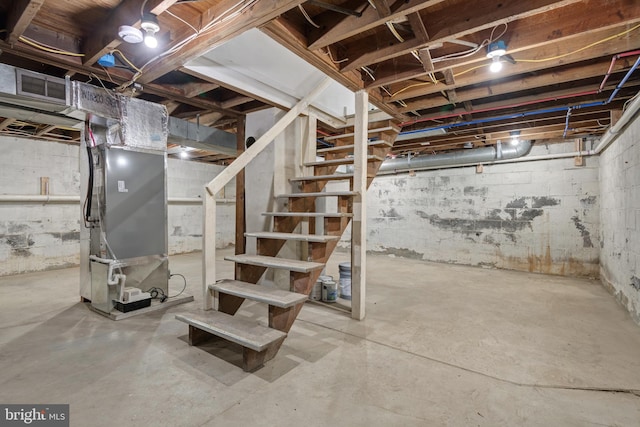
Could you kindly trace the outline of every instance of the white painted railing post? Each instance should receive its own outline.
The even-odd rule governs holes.
[[[216,273],[216,205],[215,194],[211,194],[206,189],[204,193],[203,220],[203,262],[202,266],[203,282],[203,310],[211,310],[213,307],[213,297],[208,288],[208,284],[215,283]]]
[[[364,89],[355,93],[354,153],[354,165],[353,190],[356,194],[353,200],[353,211],[351,251],[352,308],[352,318],[360,320],[365,318],[366,272],[366,199],[368,163],[367,157],[368,153],[368,94]]]

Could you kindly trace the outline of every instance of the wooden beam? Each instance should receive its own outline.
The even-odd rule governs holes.
[[[554,61],[526,62],[518,62],[514,64],[507,64],[500,73],[500,78],[504,78],[543,70],[551,67],[576,63],[606,56],[610,56],[628,50],[638,48],[635,40],[628,35],[616,38]],[[438,92],[443,89],[441,85],[435,85],[428,82],[412,82],[408,81],[400,85],[392,86],[392,100],[401,99],[406,99]],[[486,61],[486,67],[462,70],[454,69],[454,76],[456,80],[455,88],[477,84],[495,79],[495,74],[488,70],[489,61]],[[426,75],[421,67],[416,69],[394,75],[384,76],[378,76],[376,81],[366,86],[375,87]],[[558,52],[558,45],[554,44],[537,48],[527,59],[536,60],[557,56]],[[594,37],[593,35],[586,36],[574,39],[563,44],[563,51],[572,52],[591,43]],[[620,29],[612,29],[598,33],[598,38],[604,38],[612,36],[620,32]],[[403,86],[408,88],[403,90]]]
[[[434,71],[434,66],[430,52],[428,49],[423,49],[418,51],[420,59],[422,63],[423,69],[424,71],[429,73]]]
[[[465,2],[465,8],[457,6],[455,11],[446,8],[427,14],[427,21],[423,24],[431,29],[432,36],[430,41],[423,41],[418,38],[413,39],[390,46],[381,47],[374,44],[370,50],[371,44],[364,41],[359,41],[357,46],[367,46],[368,51],[359,54],[351,47],[347,47],[347,56],[350,60],[344,63],[342,69],[346,71],[381,62],[410,53],[411,51],[432,45],[462,38],[471,34],[503,24],[548,12],[551,10],[578,2],[580,0],[531,0],[524,2],[513,2],[506,5],[503,0]],[[482,13],[477,12],[482,9]]]
[[[547,72],[536,74],[518,79],[505,81],[501,80],[486,82],[483,86],[457,89],[458,102],[471,101],[487,97],[509,94],[536,87],[541,87],[572,82],[604,75],[610,63],[609,59],[595,63],[560,69],[553,69]],[[404,112],[442,107],[448,104],[446,99],[436,96],[407,102],[407,107],[400,110]],[[614,67],[613,74],[627,68],[625,61],[617,61]],[[546,96],[541,93],[538,97]],[[578,91],[574,86],[573,91]],[[388,100],[393,99],[388,96]]]
[[[389,17],[391,13],[390,7],[389,6],[386,0],[371,0],[374,5],[379,17],[382,18]]]
[[[57,126],[55,125],[49,125],[51,126],[46,126],[42,129],[36,133],[36,136],[42,136],[51,131],[57,128]]]
[[[7,17],[6,28],[7,35],[6,40],[9,44],[13,44],[17,42],[38,12],[41,7],[44,3],[44,0],[13,0],[13,4],[11,6]]]
[[[393,10],[389,16],[381,17],[375,9],[371,8],[366,8],[363,12],[361,17],[347,17],[321,36],[308,45],[308,49],[313,50],[320,49],[351,37],[355,35],[372,29],[378,26],[384,25],[388,21],[403,17],[435,5],[445,0],[408,0]]]
[[[366,261],[367,215],[367,205],[366,200],[368,179],[367,175],[368,169],[368,95],[366,91],[362,90],[355,93],[354,155],[353,191],[357,193],[353,198],[353,215],[351,227],[351,264],[352,318],[362,320],[365,316],[366,272],[367,265]]]
[[[253,97],[245,96],[238,96],[240,97],[235,97],[226,101],[221,102],[222,107],[225,108],[232,108],[255,100],[254,99]]]
[[[361,90],[364,86],[360,72],[353,72],[341,73],[336,66],[327,55],[321,52],[313,52],[307,49],[307,37],[281,17],[270,22],[261,28],[262,31],[297,55],[311,64],[344,86],[353,91]],[[406,121],[409,117],[403,114],[399,113],[396,107],[382,101],[382,97],[379,93],[370,92],[370,102],[378,108],[388,114],[402,121]]]
[[[425,43],[429,41],[429,36],[422,19],[419,13],[415,12],[416,13],[409,14],[407,17],[413,32],[414,32],[415,39],[419,40]]]
[[[83,43],[83,50],[85,54],[84,60],[84,64],[88,65],[92,65],[102,56],[120,45],[122,41],[118,36],[118,28],[123,25],[139,27],[141,20],[140,12],[141,0],[123,0],[109,15],[104,24],[94,30],[91,36],[85,39]],[[145,6],[145,12],[149,12],[155,15],[159,15],[175,4],[177,0],[148,0]]]
[[[210,126],[216,123],[219,119],[223,117],[223,114],[218,112],[210,112],[200,115],[198,119],[198,117],[190,119],[189,121],[194,122],[198,122],[202,126]]]
[[[185,97],[192,98],[201,94],[211,91],[220,87],[218,84],[211,83],[207,82],[191,82],[179,86],[180,89]],[[219,105],[221,103],[216,103]],[[225,106],[221,108],[226,108]]]
[[[236,175],[235,182],[236,193],[235,196],[236,200],[235,219],[235,254],[245,254],[246,240],[245,234],[246,228],[245,182],[245,170],[243,169]],[[245,130],[246,117],[238,117],[237,130],[236,134],[238,155],[241,155],[245,150],[245,139],[246,135]],[[240,280],[239,272],[236,268],[235,276],[236,280]]]
[[[621,32],[640,22],[640,2],[629,2],[625,0],[615,0],[611,2],[604,0],[586,0],[585,2],[560,8],[549,14],[542,14],[509,23],[508,52],[516,58],[530,56],[524,51],[530,51],[533,55],[544,49],[555,52],[549,56],[556,56],[560,46],[565,53],[589,45],[595,40],[604,39],[609,35]],[[404,80],[421,77],[427,74],[417,66],[398,68],[390,62],[379,65],[375,81],[371,86],[387,85]],[[484,55],[476,55],[466,58],[440,61],[436,58],[436,71],[441,71],[447,68],[466,69],[479,64],[488,63]],[[432,43],[440,41],[432,39]],[[562,27],[562,31],[556,30]]]
[[[293,107],[271,128],[266,132],[248,149],[242,154],[227,168],[215,177],[206,187],[209,194],[214,195],[231,179],[263,150],[278,135],[299,115],[305,111],[313,100],[331,83],[331,79],[327,77],[306,96]]]
[[[305,0],[274,0],[267,2],[256,2],[251,7],[223,22],[216,23],[219,16],[233,6],[237,4],[237,0],[225,0],[209,9],[202,14],[203,27],[212,23],[209,31],[203,33],[186,44],[175,53],[151,64],[145,71],[138,81],[143,84],[151,82],[183,65],[191,59],[198,56],[251,29],[258,27],[279,16],[285,12],[301,4]]]
[[[168,114],[171,115],[178,107],[182,105],[181,103],[169,99],[159,102],[164,105],[167,109]]]
[[[18,120],[14,118],[6,118],[0,122],[0,130],[4,130],[5,129],[12,124]]]

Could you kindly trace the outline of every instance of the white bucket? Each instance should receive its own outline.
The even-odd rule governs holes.
[[[338,286],[335,281],[329,280],[331,281],[322,281],[322,302],[336,302],[338,297]]]
[[[315,301],[320,301],[322,297],[322,280],[318,279],[314,285],[309,295],[309,299]]]
[[[340,293],[340,297],[347,300],[351,300],[351,262],[339,263],[339,271],[340,275],[339,282]]]

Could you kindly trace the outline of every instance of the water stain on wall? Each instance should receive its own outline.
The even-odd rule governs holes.
[[[556,206],[560,204],[560,200],[555,198],[547,197],[543,196],[541,197],[532,197],[532,207],[535,208],[547,207],[552,206]]]
[[[506,208],[518,209],[527,208],[526,198],[522,197],[512,200],[506,204]]]
[[[31,236],[24,234],[14,234],[12,235],[6,235],[0,236],[0,238],[3,238],[6,244],[10,246],[12,255],[20,257],[30,257],[32,254],[30,249],[35,243]]]
[[[580,199],[581,205],[586,208],[591,207],[597,203],[597,196],[588,196],[588,197]]]
[[[47,233],[50,235],[63,241],[63,242],[74,241],[79,241],[80,239],[80,232],[78,231],[71,231],[69,232],[59,232]]]
[[[392,208],[386,211],[384,210],[379,210],[379,214],[381,217],[390,219],[395,220],[400,220],[405,218],[397,212],[395,208]]]
[[[574,215],[571,219],[583,238],[583,247],[590,248],[594,247],[590,237],[590,233],[577,215]]]
[[[370,254],[389,255],[393,255],[405,258],[422,260],[424,258],[424,254],[405,248],[399,248],[381,247],[380,250],[368,250],[367,253]]]
[[[482,196],[486,196],[488,193],[488,189],[487,187],[483,187],[465,186],[463,190],[463,194],[466,195]]]

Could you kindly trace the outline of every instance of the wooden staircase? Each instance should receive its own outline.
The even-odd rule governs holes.
[[[324,139],[333,147],[316,150],[318,155],[324,156],[324,160],[308,162],[303,165],[312,168],[315,174],[290,179],[294,192],[276,196],[287,200],[287,211],[261,213],[273,218],[272,232],[246,232],[245,237],[256,239],[257,255],[242,254],[224,257],[236,265],[235,280],[222,280],[208,286],[208,291],[217,297],[217,310],[204,311],[201,316],[181,315],[175,317],[189,325],[189,345],[197,345],[213,335],[241,345],[243,349],[243,370],[254,371],[275,356],[292,326],[303,305],[353,216],[353,198],[359,194],[353,190],[354,173],[337,173],[338,166],[353,164],[353,134],[344,134]],[[368,132],[367,179],[366,186],[369,186],[394,142],[399,129],[389,122],[373,124]],[[268,328],[234,316],[245,299],[268,304]],[[281,269],[289,271],[289,291],[256,284],[268,269]],[[307,259],[288,259],[277,256],[287,241],[301,242],[306,248]],[[336,212],[316,212],[316,201],[320,198],[335,198],[337,202]],[[348,181],[351,190],[332,192],[323,191],[329,181]],[[308,235],[296,232],[302,222],[308,222]],[[322,221],[323,234],[316,234],[317,221]]]

